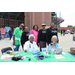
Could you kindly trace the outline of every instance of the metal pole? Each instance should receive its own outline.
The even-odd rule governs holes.
[[[10,13],[8,11],[8,27],[9,25],[9,21],[10,15],[9,17]]]
[[[56,30],[57,28],[57,12],[56,14]]]
[[[4,13],[4,28],[5,26],[5,11]]]
[[[59,29],[61,33],[61,12],[59,12],[59,18],[60,16],[59,25]]]
[[[24,20],[25,16],[23,11],[23,20],[24,24],[23,31],[25,27],[25,18]]]
[[[57,12],[56,15],[56,24],[57,36],[58,41],[56,42],[59,42],[58,35],[57,23]]]

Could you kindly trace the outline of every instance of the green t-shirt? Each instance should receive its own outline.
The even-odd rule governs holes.
[[[18,28],[20,27],[17,27],[14,31],[13,35],[15,35],[15,38],[21,39],[22,33],[23,31]],[[18,42],[20,41],[15,39],[15,45],[19,45],[20,43]]]

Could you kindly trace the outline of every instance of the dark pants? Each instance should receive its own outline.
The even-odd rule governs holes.
[[[41,47],[42,48],[46,48],[46,42],[44,41],[40,41],[40,51],[42,51]]]
[[[0,36],[0,41],[1,39],[1,34]]]
[[[11,41],[12,35],[12,34],[9,34],[9,35]]]
[[[18,51],[20,45],[15,45],[17,47],[13,50],[15,51]]]

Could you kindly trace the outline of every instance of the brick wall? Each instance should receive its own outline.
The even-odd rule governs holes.
[[[34,24],[37,24],[39,27],[40,30],[42,22],[46,22],[44,23],[48,26],[50,26],[51,18],[51,12],[24,12],[25,18],[24,16],[24,21],[25,25],[29,27],[29,31],[30,30],[32,29]]]
[[[29,31],[30,30],[32,29],[34,24],[37,24],[40,30],[42,22],[45,22],[46,25],[49,26],[51,21],[51,12],[24,12],[24,17],[25,15],[24,20],[24,24],[29,27]],[[10,27],[14,28],[20,25],[23,21],[15,20],[13,20],[9,19],[10,23],[9,21]],[[4,25],[4,19],[0,18],[0,25]],[[6,20],[5,18],[5,25],[9,26],[8,25],[8,19]]]
[[[14,28],[20,25],[23,21],[15,20],[9,19],[9,23],[10,27]],[[4,19],[2,18],[0,18],[0,25],[4,25]],[[8,26],[8,19],[5,19],[5,25]]]

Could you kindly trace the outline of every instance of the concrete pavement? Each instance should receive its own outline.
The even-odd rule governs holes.
[[[58,35],[59,39],[59,44],[63,47],[63,51],[70,51],[70,47],[73,46],[75,47],[75,41],[73,41],[73,35],[71,34],[66,34],[64,37],[62,34],[62,37],[59,33]],[[1,49],[7,47],[11,47],[11,43],[9,39],[10,38],[4,38],[6,39],[2,39],[0,42],[0,55],[3,55],[1,53]],[[4,42],[5,40],[7,42]],[[2,40],[3,42],[1,42]]]
[[[67,34],[64,36],[59,35],[59,44],[63,47],[63,51],[70,51],[70,47],[73,46],[75,47],[75,41],[73,41],[73,35],[71,34]]]

